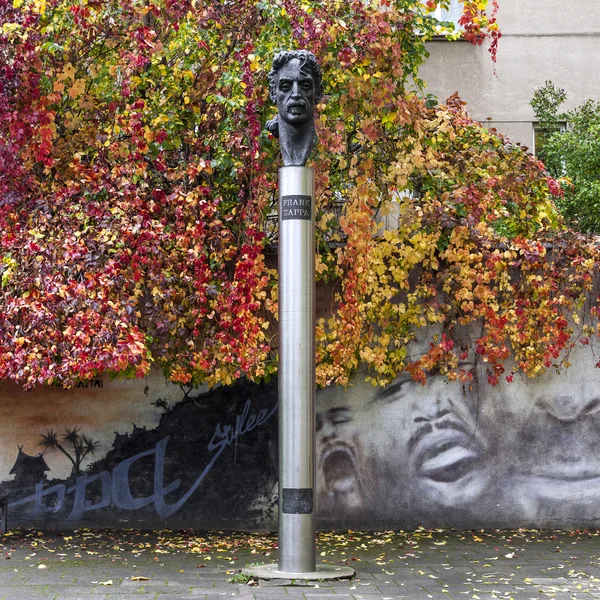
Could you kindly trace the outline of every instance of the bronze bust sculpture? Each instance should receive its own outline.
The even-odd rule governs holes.
[[[279,139],[284,166],[304,166],[317,140],[314,122],[314,106],[322,98],[323,92],[321,70],[313,54],[305,50],[279,52],[274,58],[269,76],[269,89],[270,97],[278,106],[278,115],[266,124],[266,128]]]

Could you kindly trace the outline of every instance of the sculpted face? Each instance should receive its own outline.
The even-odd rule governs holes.
[[[278,111],[281,119],[291,125],[302,125],[308,122],[313,118],[315,102],[315,88],[314,81],[309,69],[305,67],[301,68],[301,61],[297,59],[292,59],[277,72],[276,95]]]

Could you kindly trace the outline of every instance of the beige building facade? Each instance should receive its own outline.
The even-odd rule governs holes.
[[[529,104],[535,89],[549,80],[567,92],[567,100],[562,108],[573,108],[589,98],[600,100],[600,1],[594,0],[499,0],[500,8],[497,17],[502,34],[496,64],[492,62],[487,45],[476,47],[464,41],[449,41],[443,38],[435,39],[428,44],[430,57],[421,70],[421,76],[427,83],[427,92],[436,95],[441,103],[456,91],[465,102],[473,118],[507,135],[512,142],[518,142],[533,150],[535,119],[533,111]]]

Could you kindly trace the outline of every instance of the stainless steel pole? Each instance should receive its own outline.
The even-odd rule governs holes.
[[[300,166],[289,166],[279,169],[279,554],[278,571],[292,574],[312,573],[316,571],[315,490],[315,243],[314,169]]]
[[[301,166],[287,166],[279,169],[279,554],[278,563],[244,568],[242,572],[253,577],[268,579],[304,578],[308,580],[328,580],[354,577],[354,569],[343,566],[316,564],[315,489],[315,236],[314,169]]]

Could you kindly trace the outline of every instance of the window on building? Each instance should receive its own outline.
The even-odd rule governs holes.
[[[459,20],[462,15],[463,7],[461,0],[451,0],[449,4],[448,8],[441,8],[439,7],[435,10],[434,15],[439,21],[452,24],[454,31],[459,31],[463,28],[459,25]]]
[[[532,145],[533,154],[543,159],[544,147],[548,139],[555,133],[561,133],[566,131],[566,122],[560,122],[551,125],[536,123],[533,124],[533,147]]]
[[[458,21],[462,15],[463,7],[462,0],[447,0],[447,8],[438,7],[432,11],[427,7],[427,0],[421,0],[419,13],[422,17],[429,20],[435,19],[439,24],[436,28],[435,32],[437,35],[446,37],[450,39],[454,39],[460,37],[460,32],[463,30]],[[419,28],[417,27],[415,32],[419,33]]]

